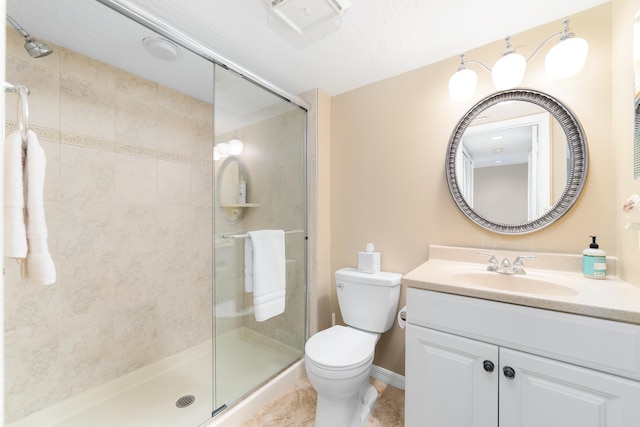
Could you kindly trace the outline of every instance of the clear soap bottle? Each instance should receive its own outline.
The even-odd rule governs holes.
[[[246,182],[244,178],[244,175],[241,175],[238,184],[237,199],[237,203],[241,205],[247,204],[246,203]]]

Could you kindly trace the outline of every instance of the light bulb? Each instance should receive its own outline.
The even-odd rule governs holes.
[[[227,157],[230,153],[229,152],[229,146],[227,143],[223,142],[218,144],[217,143],[216,147],[221,158]]]
[[[577,74],[583,68],[588,52],[588,42],[584,39],[575,37],[571,37],[560,41],[550,49],[545,58],[545,64],[547,72],[549,78],[554,79],[562,79]]]
[[[448,86],[451,99],[456,102],[470,99],[474,94],[476,87],[478,78],[475,72],[465,67],[460,69],[450,78]]]
[[[230,155],[240,155],[243,151],[243,143],[241,140],[237,139],[233,139],[228,142],[229,152]]]
[[[492,70],[492,79],[496,89],[501,90],[511,89],[521,84],[526,68],[526,59],[522,55],[513,51],[510,53],[506,53],[497,61]]]

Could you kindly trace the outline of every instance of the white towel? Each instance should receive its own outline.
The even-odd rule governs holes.
[[[44,151],[40,145],[35,132],[28,130],[26,157],[25,178],[27,217],[27,237],[28,243],[27,266],[27,273],[30,280],[35,284],[48,285],[56,282],[56,269],[48,249],[48,232],[45,217],[43,198],[46,164],[46,159]]]
[[[256,321],[261,322],[284,312],[285,308],[286,286],[286,266],[284,234],[283,230],[261,230],[248,232],[249,237],[245,240],[245,289],[253,289],[254,311]],[[247,271],[252,279],[247,283]]]
[[[245,292],[253,292],[253,250],[252,241],[250,237],[245,238],[244,264],[245,267],[244,272]]]
[[[6,257],[24,259],[27,255],[27,243],[25,222],[23,170],[24,160],[23,140],[20,131],[15,131],[5,139],[4,154],[4,252]]]

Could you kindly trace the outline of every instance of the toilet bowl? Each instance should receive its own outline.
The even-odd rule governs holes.
[[[383,272],[372,274],[358,272],[356,269],[347,268],[336,271],[336,287],[341,313],[347,326],[337,325],[311,336],[305,346],[305,366],[309,380],[317,392],[316,427],[361,427],[366,421],[372,411],[378,396],[377,392],[370,382],[370,375],[376,344],[382,333],[390,329],[394,321],[399,298],[400,274]]]
[[[309,380],[318,394],[316,414],[316,427],[360,427],[369,416],[377,399],[377,392],[370,383],[370,373],[373,361],[375,345],[380,335],[347,327],[336,325],[313,336],[305,345],[305,366]]]

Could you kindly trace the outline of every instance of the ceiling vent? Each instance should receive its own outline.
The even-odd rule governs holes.
[[[351,5],[350,0],[264,0],[269,10],[269,25],[299,48],[303,47],[319,40],[338,30],[341,24],[343,14]]]

